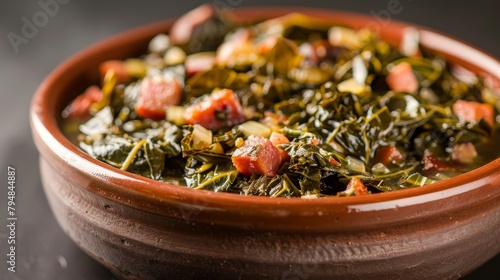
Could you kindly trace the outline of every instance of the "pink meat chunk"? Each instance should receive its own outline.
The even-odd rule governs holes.
[[[240,174],[248,176],[254,174],[265,175],[269,177],[275,176],[279,168],[281,161],[281,157],[279,149],[275,147],[269,139],[262,137],[257,137],[252,135],[245,141],[243,145],[234,151],[232,158],[233,165],[236,167]]]

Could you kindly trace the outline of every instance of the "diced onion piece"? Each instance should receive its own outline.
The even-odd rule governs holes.
[[[350,156],[348,156],[346,157],[347,163],[347,168],[351,169],[352,170],[363,172],[365,172],[365,164],[360,160]]]
[[[390,170],[382,163],[377,163],[371,169],[374,174],[386,174],[390,172]]]
[[[142,78],[146,75],[147,71],[147,67],[144,61],[140,59],[136,59],[132,58],[133,59],[129,59],[125,60],[124,65],[126,71],[131,77],[138,78]]]
[[[408,27],[404,29],[402,40],[400,46],[400,52],[409,57],[415,57],[419,56],[420,50],[419,52],[420,35],[419,31],[413,27]]]
[[[169,48],[166,52],[163,59],[164,59],[165,64],[169,66],[181,64],[185,62],[186,58],[186,53],[179,47],[176,46]]]
[[[336,151],[342,154],[345,154],[346,152],[346,150],[340,145],[334,141],[330,141],[332,142],[328,142],[328,145]]]
[[[255,108],[251,107],[243,107],[243,113],[246,119],[251,119],[255,117],[256,113],[256,112]]]
[[[210,147],[209,151],[212,153],[220,154],[224,154],[224,150],[221,144],[217,142],[215,143]]]
[[[212,144],[212,131],[207,129],[200,125],[194,123],[193,128],[193,133],[192,131],[193,137],[193,149],[196,150],[200,150],[204,149],[208,147]]]
[[[369,91],[369,87],[365,85],[361,84],[360,84],[353,78],[345,80],[337,85],[337,89],[341,92],[349,92],[355,94],[361,94],[366,92]]]
[[[469,85],[473,85],[474,84],[478,81],[478,77],[472,72],[465,68],[459,65],[455,65],[450,69],[450,73],[461,81]]]
[[[149,43],[148,48],[150,52],[155,53],[161,54],[167,50],[167,49],[170,45],[170,39],[168,35],[162,33],[155,36]]]
[[[318,85],[323,84],[331,78],[329,73],[318,67],[298,67],[290,70],[289,74],[289,78],[300,83]]]
[[[182,126],[182,125],[186,124],[184,117],[185,106],[177,106],[171,105],[173,106],[169,106],[166,112],[166,120],[178,126]]]
[[[298,50],[299,54],[305,58],[309,59],[315,56],[315,49],[314,49],[312,44],[308,42],[306,42],[299,45]]]
[[[354,80],[360,85],[364,85],[366,80],[368,76],[368,70],[363,59],[360,55],[356,55],[353,59],[352,71]]]
[[[338,46],[354,49],[360,46],[360,40],[356,31],[350,28],[344,27],[336,26],[329,29],[328,36],[329,42],[334,46]]]
[[[144,62],[147,66],[148,67],[150,67],[150,70],[155,68],[159,69],[164,67],[165,65],[165,63],[162,57],[159,55],[155,53],[150,53],[143,58]]]
[[[254,121],[247,121],[239,126],[239,130],[242,132],[245,137],[249,137],[251,135],[259,136],[260,137],[269,138],[272,132],[271,128],[270,128],[264,124]]]

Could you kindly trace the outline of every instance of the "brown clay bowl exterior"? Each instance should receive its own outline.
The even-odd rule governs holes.
[[[40,167],[44,189],[52,210],[60,225],[79,247],[123,279],[405,279],[457,279],[467,274],[500,252],[500,158],[470,173],[424,187],[368,196],[315,200],[257,197],[250,197],[192,189],[149,180],[111,167],[89,157],[70,142],[60,130],[60,113],[65,105],[91,83],[98,80],[97,65],[104,60],[129,57],[143,53],[149,39],[158,33],[167,31],[172,22],[168,20],[126,32],[80,52],[65,62],[47,77],[34,96],[30,113],[33,137],[40,154]],[[422,44],[473,71],[484,75],[496,84],[500,84],[500,65],[499,61],[463,43],[420,27]],[[296,11],[358,27],[373,24],[373,18],[338,11],[277,8],[255,8],[235,11],[243,18],[253,19],[273,17]],[[382,39],[398,44],[405,24],[393,21],[380,30]]]

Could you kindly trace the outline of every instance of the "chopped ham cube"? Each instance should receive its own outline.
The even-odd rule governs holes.
[[[389,74],[386,79],[387,84],[391,90],[398,92],[416,93],[419,87],[418,81],[413,72],[412,67],[409,63],[405,62],[400,62],[402,63],[397,64],[394,68],[390,70]]]
[[[131,81],[131,77],[127,70],[126,71],[125,62],[122,60],[109,60],[104,62],[99,65],[99,70],[101,78],[103,81],[105,76],[108,71],[114,71],[118,80],[118,83],[122,83],[125,84]]]
[[[255,52],[252,44],[250,40],[251,36],[249,29],[239,29],[232,35],[223,43],[218,47],[216,55],[216,61],[218,65],[222,66],[226,66],[233,67],[237,61],[242,59],[246,59],[251,56],[255,56]]]
[[[173,44],[184,44],[188,42],[197,26],[215,16],[216,11],[213,5],[209,4],[204,4],[188,12],[175,21],[170,30],[170,38]]]
[[[275,176],[281,163],[281,157],[279,149],[275,147],[269,139],[262,137],[257,137],[252,135],[248,139],[244,141],[244,144],[233,152],[232,159],[233,164],[237,169],[240,174],[248,176],[254,174],[265,175],[269,177]]]
[[[194,104],[186,108],[184,112],[184,118],[188,124],[199,124],[208,129],[215,130],[224,127],[234,126],[245,121],[245,116],[239,100],[231,89],[223,89],[212,92],[210,96],[204,100],[196,104]]]
[[[288,138],[284,135],[280,133],[276,132],[272,132],[270,136],[270,141],[276,146],[282,144],[289,144],[290,142]]]
[[[354,190],[355,195],[364,195],[368,194],[368,190],[366,186],[364,185],[360,179],[356,177],[352,177],[349,183],[348,184],[345,192],[350,193]]]
[[[381,147],[376,150],[375,157],[375,162],[380,163],[381,163],[387,166],[391,164],[398,164],[404,161],[404,157],[402,153],[394,146],[389,146],[385,147]]]
[[[462,163],[472,163],[475,158],[476,158],[478,154],[475,148],[474,144],[470,143],[466,143],[458,144],[454,145],[453,150],[451,156],[453,160]]]
[[[454,104],[452,109],[454,114],[462,121],[469,122],[473,122],[478,121],[483,118],[489,125],[494,126],[494,110],[493,106],[489,104],[485,104],[473,101],[458,100]]]
[[[319,142],[317,138],[312,138],[311,140],[311,144],[315,146],[316,146],[320,143]]]
[[[162,119],[166,118],[166,111],[169,106],[179,104],[181,99],[182,89],[180,82],[176,79],[165,79],[160,76],[156,76],[152,77],[146,77],[141,81],[140,88],[140,94],[137,102],[135,106],[135,111],[141,118]]]
[[[91,86],[86,89],[84,93],[80,95],[65,108],[63,112],[63,116],[71,118],[83,119],[89,116],[89,112],[91,105],[101,100],[103,95],[101,89],[96,86]]]
[[[430,170],[437,171],[448,170],[452,170],[453,168],[449,165],[446,163],[442,161],[428,150],[426,150],[425,149],[423,159],[424,165],[425,166],[421,169],[425,171]]]
[[[289,144],[290,142],[288,138],[284,135],[280,133],[276,132],[272,132],[270,136],[270,140],[273,144],[276,147],[281,144]],[[278,148],[280,152],[281,158],[281,162],[289,161],[290,157],[286,151],[280,148]]]
[[[329,160],[330,163],[336,166],[340,166],[341,164],[336,160],[332,157],[330,157]]]
[[[210,69],[214,66],[216,62],[216,58],[214,54],[208,52],[206,53],[198,53],[187,56],[184,65],[185,65],[186,73],[188,76],[192,76]]]

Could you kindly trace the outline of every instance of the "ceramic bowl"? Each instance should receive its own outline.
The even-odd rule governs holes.
[[[464,276],[500,252],[500,159],[461,176],[423,187],[365,196],[328,199],[298,199],[254,197],[192,189],[151,180],[113,168],[88,156],[69,141],[60,129],[62,109],[90,84],[98,81],[98,64],[102,61],[136,56],[146,51],[147,43],[155,34],[168,31],[172,21],[168,20],[135,29],[108,39],[75,55],[63,63],[46,78],[33,97],[30,116],[33,137],[40,154],[40,169],[44,190],[53,212],[63,230],[82,249],[122,279],[408,279],[455,279]],[[472,71],[483,75],[493,83],[500,84],[500,64],[498,60],[466,44],[442,34],[417,26],[423,45]],[[373,17],[336,11],[304,9],[269,8],[236,9],[237,16],[247,19],[264,19],[298,11],[315,17],[332,19],[356,28],[373,24]],[[408,24],[392,21],[380,31],[382,39],[397,44]]]

